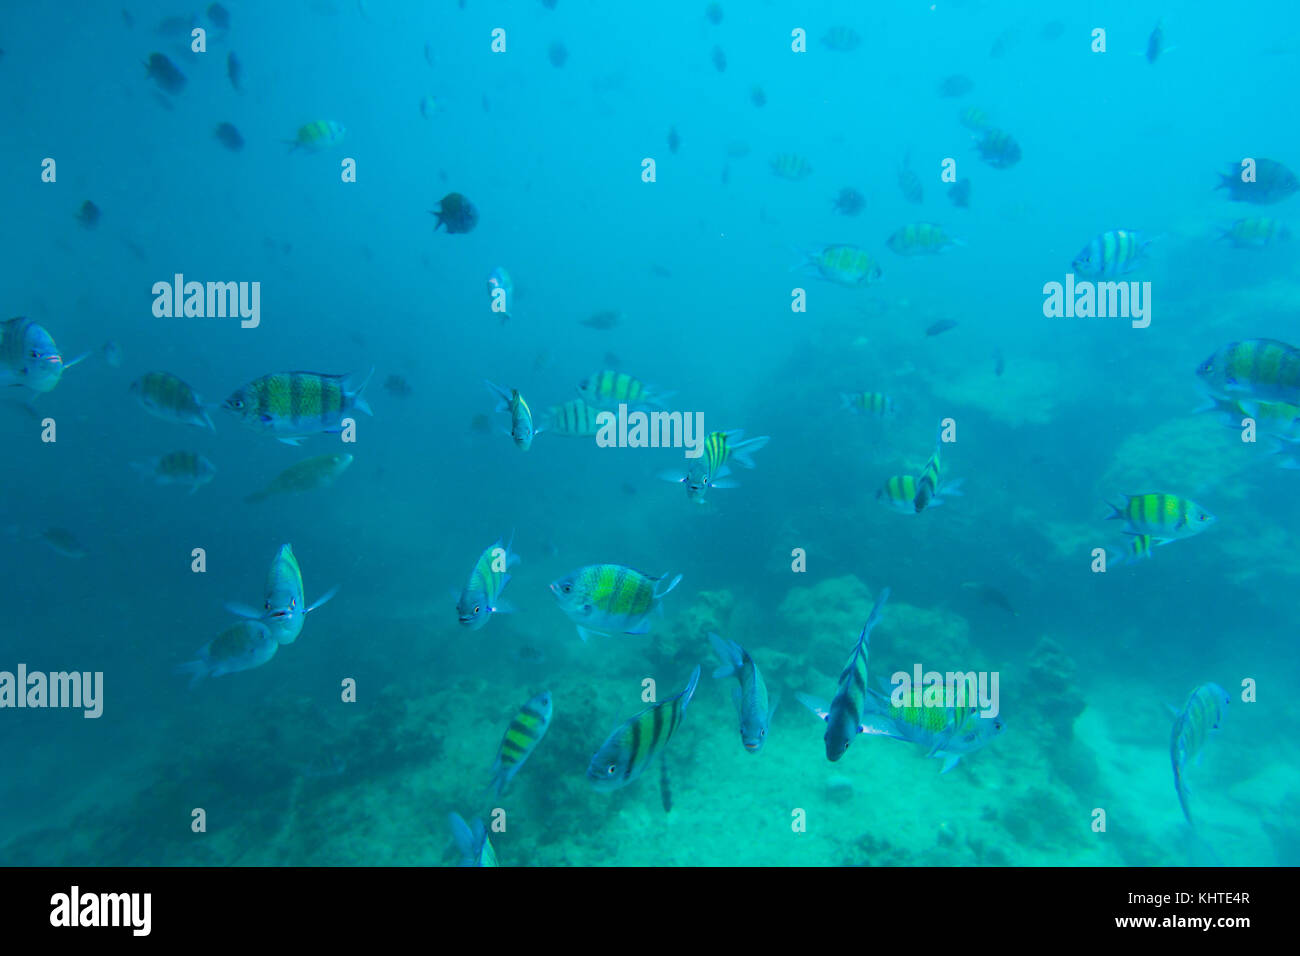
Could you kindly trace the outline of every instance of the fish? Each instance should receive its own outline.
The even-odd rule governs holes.
[[[667,139],[667,144],[671,153],[676,154],[680,144],[680,137],[675,126],[669,128]]]
[[[319,120],[304,124],[298,129],[295,139],[283,141],[289,145],[289,153],[302,148],[307,153],[317,153],[336,145],[346,137],[347,129],[343,124],[334,120]]]
[[[977,582],[963,582],[961,586],[976,593],[984,602],[1000,608],[1013,616],[1019,616],[1018,612],[1014,609],[1006,595],[996,588],[989,585]]]
[[[1275,339],[1257,338],[1232,342],[1218,350],[1198,366],[1196,373],[1202,384],[1213,396],[1236,399],[1245,410],[1252,411],[1259,402],[1279,402],[1300,405],[1300,349]]]
[[[906,201],[913,204],[921,204],[923,200],[923,188],[919,176],[911,166],[910,155],[897,170],[897,182],[901,193]]]
[[[977,149],[983,161],[997,169],[1006,169],[1016,164],[1021,159],[1022,153],[1020,146],[1009,134],[1001,130],[991,128],[984,131],[984,135],[977,141]]]
[[[783,153],[774,157],[769,161],[769,165],[774,174],[781,178],[792,181],[799,181],[808,177],[813,171],[812,167],[804,157],[794,153]]]
[[[829,50],[836,52],[850,52],[858,47],[861,41],[860,35],[849,26],[839,25],[830,28],[821,38],[821,43]]]
[[[446,195],[439,202],[438,209],[428,211],[436,217],[435,232],[441,227],[449,234],[461,234],[470,232],[477,226],[479,215],[477,209],[464,195],[454,192]]]
[[[959,114],[958,119],[961,125],[974,132],[981,132],[991,129],[991,119],[986,111],[974,106],[969,106],[962,109]]]
[[[948,319],[943,319],[935,322],[926,328],[925,333],[926,337],[932,337],[943,333],[957,327],[959,323],[957,321]]]
[[[1005,369],[1005,362],[1003,354],[1000,348],[995,350],[994,355],[994,375],[1001,378]]]
[[[147,74],[163,92],[173,95],[180,93],[186,85],[186,78],[163,53],[154,52],[144,64]]]
[[[37,536],[41,540],[54,551],[62,556],[77,559],[84,557],[88,554],[87,550],[71,532],[66,529],[57,527],[52,527],[46,529]]]
[[[85,353],[69,361],[64,360],[49,332],[37,323],[23,316],[19,316],[0,322],[0,387],[22,387],[37,393],[46,393],[55,388],[66,370],[82,362],[91,353]]]
[[[227,57],[227,73],[229,81],[233,89],[238,93],[242,93],[241,79],[242,71],[241,65],[234,51],[229,51]]]
[[[1107,550],[1107,560],[1111,565],[1122,566],[1132,564],[1152,557],[1154,547],[1170,543],[1168,539],[1158,539],[1148,534],[1133,534],[1128,536],[1123,547],[1115,551]]]
[[[81,225],[86,228],[92,228],[97,225],[101,216],[101,212],[95,203],[87,198],[79,208],[76,218]]]
[[[868,663],[870,634],[881,618],[884,606],[890,594],[890,588],[884,586],[878,594],[876,601],[851,654],[840,675],[836,693],[829,705],[818,699],[802,693],[796,695],[800,702],[827,724],[824,740],[826,757],[831,763],[840,760],[859,733],[882,733],[881,725],[868,719]]]
[[[861,193],[851,187],[843,187],[836,198],[831,202],[834,210],[848,216],[857,216],[865,207],[865,199]]]
[[[711,56],[711,60],[715,68],[719,72],[725,72],[727,67],[727,61],[725,53],[720,46],[716,45],[712,48]]]
[[[672,482],[685,484],[688,499],[702,504],[710,488],[737,488],[737,483],[729,479],[731,472],[728,462],[734,459],[738,464],[751,469],[755,467],[751,455],[766,445],[771,437],[763,435],[743,441],[743,428],[724,432],[712,432],[705,438],[702,456],[692,459],[685,476],[679,471],[668,470],[660,474],[661,479]]]
[[[176,451],[144,461],[132,463],[133,468],[143,476],[150,478],[160,485],[178,484],[190,486],[190,494],[194,494],[199,488],[213,480],[216,472],[215,466],[206,458],[193,452],[185,451]]]
[[[836,284],[850,287],[869,286],[881,278],[883,271],[878,262],[867,252],[859,247],[848,245],[831,245],[804,253],[804,261],[795,266],[793,271],[803,271],[811,273]]]
[[[548,58],[551,64],[557,68],[562,68],[565,64],[568,57],[568,53],[565,46],[562,42],[557,40],[552,42],[548,48]]]
[[[609,310],[605,310],[596,313],[581,321],[581,325],[594,329],[607,330],[616,327],[619,323],[620,315],[617,311]]]
[[[1103,233],[1093,238],[1073,260],[1072,267],[1076,273],[1090,277],[1112,277],[1127,274],[1140,267],[1145,262],[1148,248],[1154,240],[1146,238],[1145,234],[1130,230],[1118,229]]]
[[[755,107],[761,108],[766,105],[767,100],[765,92],[761,86],[756,84],[751,87],[750,96],[750,100]]]
[[[955,98],[963,96],[971,91],[974,87],[974,83],[968,76],[961,74],[955,74],[944,78],[939,84],[938,91],[940,97],[949,98]]]
[[[198,650],[196,659],[176,666],[176,673],[190,675],[190,688],[206,677],[215,678],[223,675],[252,669],[266,664],[276,653],[279,644],[266,625],[258,621],[246,620],[235,624],[210,641]]]
[[[886,242],[889,248],[897,254],[905,256],[913,256],[939,253],[953,246],[965,244],[963,242],[950,236],[937,223],[919,222],[906,225],[893,232]]]
[[[1119,506],[1106,502],[1112,511],[1107,520],[1123,520],[1126,524],[1126,531],[1135,534],[1148,534],[1162,540],[1180,540],[1191,537],[1204,531],[1216,521],[1215,517],[1192,500],[1175,495],[1162,493],[1146,493],[1137,495],[1127,496],[1124,504]]]
[[[187,16],[177,16],[167,17],[158,22],[155,32],[158,36],[178,38],[184,36],[188,36],[193,28],[197,25],[197,19],[192,15]]]
[[[706,9],[705,16],[712,24],[717,25],[721,23],[723,19],[723,9],[719,3],[713,1]]]
[[[981,749],[1005,730],[1005,724],[1000,716],[983,716],[973,709],[967,709],[963,716],[954,717],[946,735],[932,747],[928,755],[943,760],[941,775],[958,765],[962,757]],[[959,713],[963,708],[952,708]]]
[[[208,414],[206,405],[195,391],[184,381],[171,373],[158,371],[147,373],[132,383],[129,390],[145,410],[159,419],[177,424],[186,424],[215,431],[215,427]]]
[[[594,436],[601,429],[596,420],[601,410],[588,404],[581,399],[575,399],[560,405],[550,407],[544,415],[543,430],[556,435],[572,437],[585,437]]]
[[[475,818],[471,827],[458,814],[450,813],[448,819],[453,839],[462,858],[461,867],[495,867],[499,866],[496,854],[489,839],[483,820]]]
[[[969,208],[970,204],[971,186],[971,181],[968,179],[962,179],[952,185],[949,189],[947,194],[953,205],[959,208]]]
[[[457,612],[459,623],[471,630],[478,630],[485,626],[493,613],[512,613],[514,609],[499,598],[512,576],[507,572],[520,561],[519,556],[511,551],[512,542],[503,546],[501,538],[497,541],[484,550],[474,565],[465,588],[461,592],[457,602]]]
[[[413,388],[403,376],[399,375],[389,375],[383,384],[384,389],[400,398],[408,398],[413,392]]]
[[[1170,753],[1175,786],[1180,806],[1189,825],[1194,825],[1188,804],[1189,791],[1183,778],[1188,763],[1198,760],[1203,747],[1210,736],[1220,729],[1226,716],[1226,708],[1230,702],[1230,696],[1222,687],[1214,683],[1205,683],[1193,690],[1181,712],[1172,710],[1175,717],[1171,733]]]
[[[936,440],[935,450],[927,461],[917,480],[914,502],[915,512],[919,514],[929,505],[941,504],[942,500],[939,496],[942,438]],[[955,481],[945,489],[950,495],[955,489]]]
[[[682,575],[678,574],[661,591],[660,586],[667,575],[653,578],[627,567],[614,564],[597,564],[582,567],[552,582],[549,587],[560,608],[574,623],[581,639],[585,642],[592,635],[610,636],[615,633],[638,635],[650,632],[650,615],[661,608],[660,601],[680,583]]]
[[[329,487],[354,461],[353,455],[344,453],[335,453],[316,456],[297,463],[282,471],[266,488],[245,497],[245,503],[254,503],[279,494],[295,494],[319,488]]]
[[[876,496],[877,500],[883,500],[891,509],[904,514],[916,514],[914,502],[917,492],[917,482],[915,477],[911,475],[896,475],[888,478],[882,487],[877,490]]]
[[[591,758],[587,772],[587,780],[598,792],[611,792],[634,782],[664,749],[681,722],[698,684],[701,669],[697,664],[684,690],[672,697],[647,707],[617,727]]]
[[[439,110],[438,103],[434,96],[427,94],[422,96],[418,104],[420,113],[423,118],[427,120],[431,120]]]
[[[541,431],[534,426],[533,415],[526,401],[517,389],[506,390],[485,379],[488,389],[501,400],[494,411],[509,411],[511,415],[511,428],[509,433],[519,450],[528,451],[536,434]]]
[[[229,12],[219,3],[213,2],[207,7],[206,12],[209,19],[213,25],[222,30],[228,30],[230,25]]]
[[[894,413],[895,407],[892,399],[882,393],[861,391],[849,393],[841,393],[841,410],[847,409],[857,414],[864,414],[874,417],[881,418]]]
[[[759,753],[765,742],[775,705],[769,705],[768,691],[757,665],[745,649],[736,643],[709,631],[708,638],[721,663],[712,676],[716,679],[731,677],[737,678],[739,686],[733,690],[733,699],[739,716],[742,745],[749,754]]]
[[[1292,171],[1280,162],[1271,159],[1255,158],[1254,180],[1249,182],[1243,181],[1242,177],[1244,170],[1239,166],[1231,167],[1229,172],[1220,174],[1221,181],[1216,188],[1227,188],[1229,201],[1241,201],[1259,204],[1272,204],[1286,199],[1300,188],[1300,181]]]
[[[1145,58],[1149,64],[1154,64],[1159,57],[1164,47],[1164,37],[1162,27],[1162,23],[1159,21],[1149,36],[1145,53]]]
[[[245,144],[244,139],[234,125],[228,122],[222,122],[214,130],[215,138],[228,149],[236,152],[242,150]]]
[[[329,589],[313,603],[307,605],[301,569],[291,545],[286,543],[277,552],[267,573],[263,608],[259,610],[233,602],[226,602],[225,608],[235,615],[264,625],[278,645],[293,644],[301,634],[307,614],[325,604],[337,594],[337,587]]]
[[[472,417],[470,426],[472,431],[478,433],[488,433],[491,429],[490,420],[488,416],[484,414],[477,414]]]
[[[353,375],[332,375],[301,371],[273,373],[252,381],[233,392],[222,404],[222,408],[233,415],[246,427],[290,445],[298,445],[307,435],[342,432],[344,419],[355,410],[374,415],[362,393],[374,372],[372,367],[359,385]]]
[[[671,393],[657,394],[656,389],[646,385],[630,374],[607,369],[592,374],[576,387],[583,400],[597,409],[606,410],[614,409],[624,403],[630,408],[645,406],[663,407],[663,402]]]
[[[553,710],[552,694],[544,690],[527,701],[512,719],[502,739],[496,759],[490,771],[492,776],[489,790],[496,798],[501,796],[545,735],[551,723]]]
[[[1259,216],[1239,219],[1226,229],[1220,229],[1220,238],[1229,240],[1235,248],[1262,248],[1291,238],[1291,233],[1288,227],[1273,217]]]

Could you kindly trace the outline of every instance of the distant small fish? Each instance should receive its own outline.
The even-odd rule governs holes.
[[[195,453],[186,451],[177,451],[141,462],[133,462],[132,466],[138,473],[160,485],[177,485],[188,486],[192,495],[215,477],[216,469],[208,459]]]
[[[860,391],[851,393],[841,393],[841,410],[846,409],[852,411],[856,414],[863,414],[873,417],[882,418],[893,413],[895,409],[893,400],[882,393]]]
[[[1260,248],[1291,238],[1291,232],[1287,227],[1275,218],[1264,216],[1237,219],[1230,227],[1220,230],[1220,238],[1229,240],[1235,248]]]
[[[787,153],[775,156],[769,163],[770,167],[775,174],[781,178],[793,181],[797,181],[807,178],[813,171],[811,166],[805,158],[799,155]]]
[[[1045,24],[1040,31],[1040,38],[1045,41],[1054,41],[1064,34],[1065,28],[1064,23],[1058,20],[1052,20]]]
[[[1220,729],[1226,716],[1226,710],[1231,698],[1223,688],[1212,682],[1197,687],[1191,694],[1181,712],[1176,711],[1171,734],[1170,754],[1177,796],[1186,820],[1191,826],[1192,820],[1188,803],[1189,792],[1183,779],[1187,766],[1197,758],[1209,737]]]
[[[199,649],[196,659],[179,665],[175,672],[189,675],[191,688],[205,677],[215,677],[251,669],[264,665],[273,657],[280,645],[267,626],[259,621],[243,620],[229,628]]]
[[[45,530],[38,536],[44,543],[57,553],[65,557],[77,559],[87,556],[88,551],[68,529],[53,527]]]
[[[547,659],[546,654],[540,649],[532,645],[526,644],[518,647],[514,652],[514,656],[517,661],[527,664],[543,664]]]
[[[1107,520],[1122,520],[1126,522],[1125,531],[1136,534],[1149,534],[1160,540],[1175,540],[1187,538],[1202,532],[1215,523],[1216,517],[1193,501],[1179,496],[1161,493],[1148,493],[1126,497],[1124,506],[1116,506],[1108,503],[1112,510]]]
[[[1220,174],[1221,180],[1217,188],[1227,188],[1230,201],[1241,201],[1259,204],[1272,204],[1285,199],[1300,189],[1300,181],[1292,171],[1280,162],[1265,158],[1256,158],[1253,181],[1247,182],[1242,179],[1244,171],[1241,167],[1232,167],[1229,172]]]
[[[1014,616],[1019,616],[1018,612],[1013,608],[1009,600],[1003,592],[989,585],[977,582],[963,582],[962,587],[972,591],[985,602],[1001,609]]]
[[[714,45],[711,56],[712,62],[718,72],[725,72],[727,65],[727,60],[724,52],[720,46]]]
[[[1004,169],[1015,165],[1021,158],[1021,150],[1019,144],[1006,132],[995,129],[987,129],[977,144],[981,159],[995,168]]]
[[[705,11],[705,16],[712,24],[717,25],[721,23],[723,19],[723,9],[720,3],[714,2],[709,4]]]
[[[681,722],[698,684],[700,668],[697,664],[684,690],[674,696],[650,705],[615,728],[591,759],[587,772],[588,783],[599,792],[610,792],[630,784],[641,775],[662,751]]]
[[[298,129],[295,139],[285,141],[290,147],[290,152],[301,149],[309,153],[316,153],[338,144],[346,137],[347,129],[342,123],[332,120],[321,120],[305,124]]]
[[[959,323],[957,321],[949,319],[943,319],[933,323],[925,329],[925,336],[936,336],[957,327]]]
[[[216,430],[207,412],[207,406],[195,391],[184,381],[170,372],[149,372],[132,383],[130,390],[142,407],[151,414],[165,421]]]
[[[623,363],[620,357],[611,351],[607,351],[602,358],[602,362],[607,368],[615,370],[622,368]]]
[[[86,228],[92,228],[97,225],[101,216],[100,210],[94,202],[87,199],[81,205],[76,215],[76,219]]]
[[[476,227],[479,217],[476,207],[462,194],[453,192],[446,195],[439,202],[438,209],[429,212],[436,217],[435,231],[440,227],[444,227],[449,234],[468,233]]]
[[[211,23],[219,29],[228,31],[230,24],[229,12],[219,3],[213,2],[207,8],[206,13]]]
[[[227,56],[227,74],[232,87],[237,92],[242,92],[241,81],[242,70],[241,65],[234,52],[230,51]]]
[[[284,470],[263,489],[245,497],[245,502],[251,504],[276,495],[287,494],[296,494],[320,488],[328,488],[354,461],[352,454],[332,453],[318,456],[297,463]]]
[[[1164,48],[1164,36],[1161,22],[1157,24],[1149,36],[1145,54],[1145,58],[1149,64],[1154,64],[1157,60]]]
[[[964,245],[962,241],[948,235],[942,227],[934,223],[918,222],[903,226],[890,235],[886,243],[891,250],[897,254],[905,256],[936,255],[954,246]]]
[[[186,84],[186,78],[163,53],[153,52],[145,65],[147,74],[163,92],[174,95],[180,93]]]
[[[832,203],[834,210],[848,216],[857,216],[865,207],[865,199],[859,191],[851,187],[843,187]]]
[[[667,143],[671,153],[676,154],[680,144],[680,138],[675,126],[669,129],[667,139]]]
[[[971,181],[968,179],[962,179],[952,185],[948,191],[948,196],[953,205],[960,208],[968,208],[970,204],[971,186]]]
[[[243,138],[234,125],[228,122],[222,122],[215,129],[214,133],[217,140],[228,149],[232,151],[241,151],[245,144]]]
[[[400,398],[407,398],[411,395],[413,390],[411,386],[403,376],[397,375],[389,375],[383,384],[383,388],[393,394]]]
[[[424,45],[423,52],[424,58],[427,64],[431,67],[435,66],[435,58],[432,46],[428,41]]]
[[[196,24],[196,19],[192,16],[179,16],[167,17],[160,21],[155,29],[156,34],[163,37],[176,38],[189,35]]]
[[[659,278],[667,279],[672,277],[672,273],[668,268],[658,264],[652,264],[650,270],[651,274],[656,277]]]
[[[973,89],[974,83],[970,78],[962,74],[956,74],[946,77],[940,84],[938,89],[940,97],[951,98],[961,97]]]
[[[552,65],[557,68],[562,68],[565,64],[568,58],[567,50],[565,46],[562,42],[557,40],[552,42],[548,48],[548,58]]]
[[[620,319],[620,313],[612,310],[602,310],[581,321],[580,325],[595,329],[608,330],[618,326]]]
[[[1072,267],[1077,274],[1092,277],[1111,277],[1129,273],[1140,267],[1146,259],[1148,247],[1153,243],[1145,234],[1131,230],[1117,229],[1100,234],[1090,241],[1073,260]]]
[[[830,28],[821,38],[821,42],[827,49],[837,52],[850,52],[860,46],[861,38],[856,31],[849,27],[841,25]]]
[[[881,278],[882,270],[879,264],[869,253],[858,247],[846,245],[835,245],[807,251],[803,262],[795,266],[795,269],[811,273],[815,271],[820,277],[836,284],[853,287],[870,285]]]
[[[766,104],[767,100],[766,95],[761,86],[755,85],[751,87],[750,98],[754,106],[761,108]]]

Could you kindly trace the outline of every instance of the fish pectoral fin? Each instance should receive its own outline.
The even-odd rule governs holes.
[[[961,759],[961,755],[957,754],[944,754],[944,763],[941,770],[941,774],[945,774],[958,764]]]
[[[291,438],[283,437],[276,439],[280,442],[295,447],[301,446],[304,438],[300,436]]]
[[[797,691],[795,695],[797,700],[801,703],[819,718],[825,721],[829,719],[829,705],[823,700]]]
[[[498,601],[496,605],[491,608],[492,613],[500,613],[507,614],[514,613],[515,611],[513,606],[503,601]]]
[[[311,605],[305,609],[304,613],[307,613],[320,607],[326,603],[335,596],[338,590],[337,586],[331,588]]]
[[[648,633],[650,629],[650,625],[648,615],[633,624],[624,631],[624,633],[636,635]]]
[[[261,620],[264,616],[264,611],[255,609],[249,606],[233,602],[227,602],[223,605],[227,611],[237,616],[255,620]]]
[[[590,636],[597,634],[598,632],[591,631],[581,625],[577,625],[577,630],[580,637],[585,643]]]

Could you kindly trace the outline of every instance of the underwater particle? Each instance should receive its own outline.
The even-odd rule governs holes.
[[[552,65],[557,68],[562,68],[567,60],[568,56],[567,49],[561,41],[557,40],[551,43],[548,48],[548,58]]]
[[[542,6],[546,9],[550,10],[554,10],[556,7],[557,0],[541,0]]]
[[[865,207],[865,198],[859,191],[851,187],[843,187],[832,203],[834,210],[848,216],[857,216]]]
[[[1002,377],[1005,367],[1005,363],[1003,354],[1000,348],[996,348],[994,354],[994,371],[996,377]]]
[[[721,3],[713,2],[707,6],[705,13],[706,18],[713,24],[717,25],[721,23],[724,15]]]
[[[440,200],[438,209],[429,212],[437,218],[435,230],[443,226],[449,234],[467,233],[473,230],[478,222],[478,212],[471,202],[463,194],[451,192]]]
[[[232,87],[237,92],[242,92],[241,81],[242,70],[241,65],[234,52],[230,50],[227,57],[227,74]]]
[[[383,384],[384,389],[400,398],[406,399],[411,395],[413,390],[411,386],[403,376],[397,375],[389,375]]]
[[[750,98],[754,106],[761,108],[766,104],[767,100],[765,92],[761,86],[756,84],[751,87]]]
[[[186,83],[186,78],[163,53],[153,52],[145,65],[147,74],[161,90],[169,94],[177,94],[183,89]]]
[[[316,153],[338,144],[346,137],[347,130],[343,124],[334,120],[319,120],[305,124],[298,129],[295,140],[284,141],[290,146],[290,153],[300,148],[310,153]]]
[[[231,151],[241,151],[245,144],[241,135],[234,125],[228,122],[222,122],[215,128],[214,135],[221,144]]]
[[[206,13],[211,23],[219,29],[225,30],[229,29],[230,23],[229,12],[219,3],[213,2],[207,8]]]
[[[1045,41],[1052,41],[1057,39],[1065,33],[1065,24],[1058,20],[1052,20],[1045,24],[1040,31],[1040,38]]]
[[[825,785],[825,797],[832,803],[848,803],[854,795],[854,785],[851,779],[843,775],[836,774],[827,778]]]
[[[83,227],[92,228],[97,224],[100,218],[101,214],[99,209],[93,201],[87,199],[81,204],[75,218],[80,222]]]
[[[674,125],[669,131],[667,138],[667,144],[671,153],[676,154],[680,144],[680,137]]]
[[[968,208],[970,204],[971,186],[971,181],[968,179],[964,179],[954,184],[949,188],[947,195],[953,205],[959,208]]]
[[[1015,165],[1021,158],[1021,150],[1017,142],[1006,132],[995,129],[988,129],[977,144],[981,159],[995,168],[1004,169]]]
[[[712,48],[711,60],[718,72],[725,72],[727,65],[727,60],[724,52],[720,46],[716,45]]]
[[[1264,158],[1255,159],[1255,178],[1253,182],[1242,182],[1242,167],[1234,167],[1227,173],[1220,174],[1221,180],[1216,188],[1227,188],[1229,201],[1241,201],[1259,204],[1271,204],[1283,200],[1300,189],[1300,182],[1292,171],[1280,162]]]
[[[939,84],[938,90],[940,97],[951,98],[961,97],[973,89],[974,83],[970,78],[962,74],[955,74],[947,77]]]

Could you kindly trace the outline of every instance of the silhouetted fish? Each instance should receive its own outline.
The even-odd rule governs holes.
[[[941,334],[954,328],[959,324],[956,321],[948,319],[944,319],[936,322],[927,327],[925,334],[928,336],[935,336]]]

